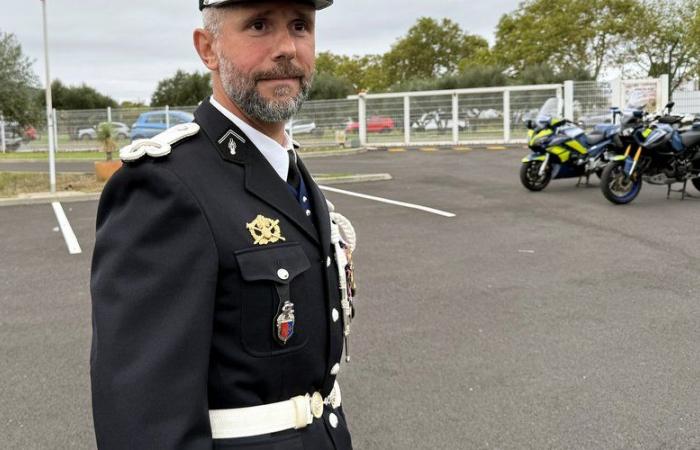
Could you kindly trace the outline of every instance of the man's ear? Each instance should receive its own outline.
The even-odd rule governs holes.
[[[214,71],[218,70],[219,66],[218,57],[214,48],[215,42],[214,36],[208,31],[204,29],[199,28],[194,30],[193,39],[195,48],[202,61],[207,68]]]

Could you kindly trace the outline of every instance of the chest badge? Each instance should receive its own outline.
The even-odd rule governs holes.
[[[280,310],[275,320],[276,334],[276,338],[281,344],[285,344],[291,338],[294,333],[295,318],[294,311],[294,304],[289,301],[285,301],[282,305]]]
[[[255,245],[265,245],[278,242],[279,241],[285,241],[286,239],[282,236],[279,224],[279,220],[275,220],[259,215],[250,223],[246,223],[246,227],[253,237]]]

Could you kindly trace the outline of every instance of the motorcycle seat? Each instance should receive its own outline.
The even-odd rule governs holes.
[[[686,148],[694,146],[700,144],[700,131],[691,130],[681,133],[681,141],[684,147]]]
[[[595,145],[605,140],[606,138],[605,134],[592,133],[587,135],[586,136],[586,140],[589,145]]]
[[[601,134],[606,135],[617,128],[619,126],[612,124],[598,124],[594,126],[592,134]]]

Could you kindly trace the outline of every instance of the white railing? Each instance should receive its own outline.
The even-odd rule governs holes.
[[[470,145],[475,144],[504,144],[524,142],[526,137],[525,121],[535,119],[538,111],[547,100],[554,98],[558,99],[559,115],[588,126],[611,120],[610,107],[615,106],[624,107],[632,94],[645,96],[648,100],[647,110],[658,111],[668,102],[668,76],[657,79],[637,80],[616,80],[605,82],[580,82],[568,81],[562,84],[533,85],[377,94],[361,94],[338,100],[307,101],[301,110],[286,128],[303,147],[356,146]],[[95,137],[96,127],[101,122],[121,123],[119,145],[124,145],[130,141],[129,129],[143,112],[161,111],[167,126],[172,113],[193,112],[197,106],[175,107],[166,106],[158,108],[113,108],[77,111],[54,111],[54,124],[55,148],[63,151],[100,149]],[[34,141],[24,140],[20,150],[48,150],[46,127],[38,130],[39,138]],[[700,112],[700,96],[696,102],[692,112]],[[677,111],[685,111],[684,106],[678,106]]]

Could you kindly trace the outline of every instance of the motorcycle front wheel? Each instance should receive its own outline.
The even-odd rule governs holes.
[[[698,190],[700,190],[700,177],[696,178],[691,179],[691,181],[694,187]]]
[[[636,198],[640,191],[642,186],[642,181],[641,176],[637,175],[634,179],[626,177],[624,170],[624,165],[619,163],[611,163],[604,168],[601,178],[601,190],[606,199],[615,204],[627,204],[631,202]]]
[[[545,189],[551,180],[552,173],[551,166],[546,168],[545,173],[540,176],[539,172],[543,161],[536,160],[535,161],[531,161],[522,164],[520,171],[520,180],[524,187],[531,191],[537,192]]]

